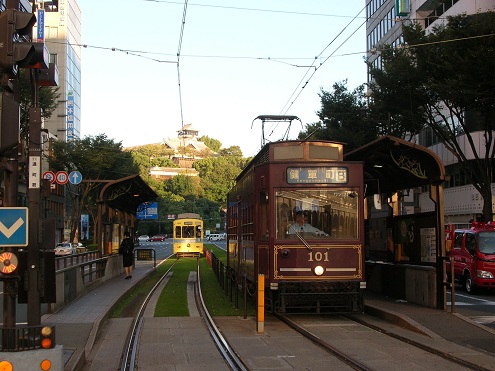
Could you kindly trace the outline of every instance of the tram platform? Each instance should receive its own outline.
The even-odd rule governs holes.
[[[495,370],[495,330],[478,324],[459,314],[420,306],[367,292],[365,296],[365,312],[375,318],[384,320],[403,330],[404,336],[413,332],[427,335],[420,337],[431,343],[437,344],[442,351],[449,352],[449,344],[454,343],[450,346],[452,353],[464,348],[463,352],[470,361],[476,360],[485,368]],[[153,268],[153,264],[146,262],[136,262],[136,267],[133,272],[132,279],[125,280],[123,275],[109,280],[66,306],[56,313],[44,315],[41,322],[56,325],[56,342],[64,346],[63,357],[66,371],[81,370],[84,362],[89,356],[102,329],[114,305],[145,277]],[[245,333],[241,336],[257,336],[255,326],[251,329],[249,324],[255,325],[255,321],[238,318],[225,319],[220,319],[220,326],[227,321],[231,334],[236,328]],[[117,325],[115,330],[122,331]],[[110,338],[113,334],[105,334]]]

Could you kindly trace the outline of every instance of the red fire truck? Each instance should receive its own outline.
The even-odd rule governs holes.
[[[495,222],[473,222],[471,228],[465,229],[455,229],[453,225],[448,225],[446,232],[446,247],[448,256],[453,258],[454,272],[454,277],[457,282],[461,283],[468,293],[472,293],[474,288],[488,288],[495,289]],[[451,280],[451,267],[450,260],[447,260],[447,274]]]

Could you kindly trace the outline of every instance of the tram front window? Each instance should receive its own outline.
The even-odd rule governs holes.
[[[336,189],[300,190],[278,191],[276,197],[277,209],[276,222],[278,239],[295,238],[297,232],[308,238],[329,239],[358,239],[358,193],[350,189]]]

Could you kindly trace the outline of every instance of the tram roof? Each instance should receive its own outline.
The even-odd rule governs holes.
[[[157,198],[158,196],[138,174],[110,181],[100,190],[100,200],[113,208],[135,214],[138,206],[142,203],[151,201]]]
[[[381,193],[391,194],[401,190],[433,184],[441,184],[445,179],[445,169],[441,160],[434,152],[423,146],[392,136],[384,136],[344,155],[344,161],[360,161],[364,162],[364,181],[366,185],[366,195]]]

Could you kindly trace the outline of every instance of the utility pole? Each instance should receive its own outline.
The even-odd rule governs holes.
[[[2,146],[0,150],[0,156],[8,156],[2,161],[5,178],[5,187],[4,206],[17,206],[17,164],[18,160],[17,147],[19,141],[19,97],[14,97],[20,67],[30,69],[33,95],[33,105],[29,113],[29,179],[28,190],[30,218],[28,224],[29,231],[28,266],[27,278],[28,282],[28,325],[39,325],[41,321],[40,308],[40,284],[39,276],[40,254],[40,226],[41,138],[41,110],[38,106],[38,91],[39,87],[38,74],[38,69],[48,69],[48,51],[43,43],[32,43],[32,30],[37,18],[33,13],[22,12],[15,8],[19,6],[14,0],[6,3],[10,7],[0,13],[0,69],[2,86],[5,90],[2,94],[2,109],[5,103],[10,105],[2,112],[2,119],[5,113],[6,119],[1,122]],[[17,278],[14,274],[9,276],[3,275],[2,279],[6,285],[6,299],[4,303],[4,324],[15,328],[15,301],[17,290]],[[13,247],[8,247],[9,251],[15,251]],[[16,258],[14,253],[12,259]]]

